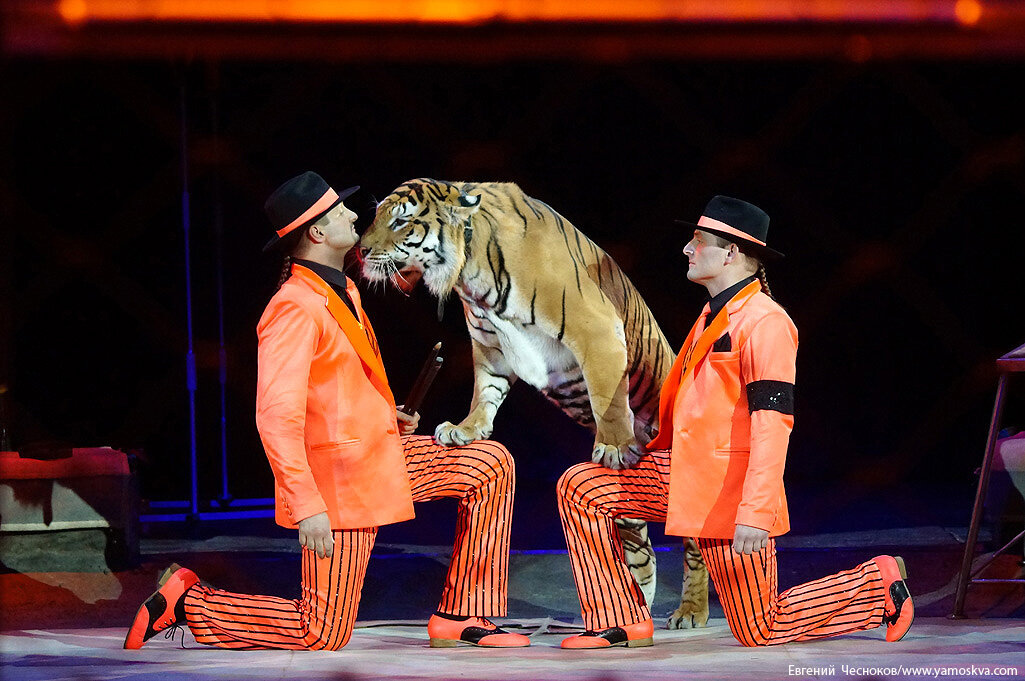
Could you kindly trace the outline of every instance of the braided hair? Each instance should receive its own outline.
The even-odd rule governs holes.
[[[290,278],[292,270],[292,258],[291,254],[286,254],[283,259],[283,264],[277,285],[275,290],[279,290],[284,283]]]
[[[758,265],[758,269],[756,275],[760,283],[762,291],[771,299],[775,302],[775,299],[770,289],[766,276],[765,266],[759,260]]]
[[[284,253],[284,255],[282,267],[275,291],[279,290],[284,283],[289,279],[292,273],[292,264],[303,235],[306,229],[296,229],[281,238],[277,245],[278,250]]]

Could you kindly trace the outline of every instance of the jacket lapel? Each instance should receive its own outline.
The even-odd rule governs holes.
[[[389,387],[382,360],[378,351],[370,342],[367,331],[373,332],[359,302],[358,294],[352,295],[354,291],[349,291],[361,318],[357,319],[331,287],[312,271],[300,265],[292,265],[292,275],[298,277],[319,293],[325,296],[327,310],[337,322],[364,364],[369,370],[369,377],[379,392],[394,404],[394,398]],[[350,281],[348,289],[354,288]]]
[[[726,304],[698,336],[697,331],[701,318],[693,326],[679,353],[669,374],[663,384],[660,394],[659,417],[659,434],[646,446],[649,450],[669,448],[672,444],[671,429],[664,426],[672,421],[673,409],[678,391],[689,384],[697,365],[708,353],[715,341],[722,335],[729,323],[729,315],[735,313],[756,293],[760,290],[760,281],[755,281],[745,287]]]

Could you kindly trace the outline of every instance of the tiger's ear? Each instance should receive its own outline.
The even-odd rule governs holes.
[[[481,201],[481,194],[472,194],[450,185],[450,190],[448,195],[442,205],[443,211],[448,217],[453,224],[462,224],[480,209]]]
[[[446,202],[462,214],[475,212],[480,206],[482,195],[479,193],[474,194],[468,193],[465,189],[449,183],[448,188],[448,195],[446,198]],[[463,209],[470,209],[469,211]]]

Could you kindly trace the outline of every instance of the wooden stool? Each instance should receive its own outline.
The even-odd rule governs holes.
[[[964,603],[968,586],[973,583],[1018,583],[1025,584],[1025,579],[984,579],[976,577],[994,562],[996,558],[1025,536],[1025,529],[992,555],[988,561],[973,572],[971,569],[980,526],[984,503],[988,488],[1006,393],[1008,378],[1010,373],[1025,373],[1025,345],[1023,345],[999,358],[996,363],[999,374],[996,398],[991,418],[975,500],[962,563],[959,573],[952,617],[957,618],[963,617]]]

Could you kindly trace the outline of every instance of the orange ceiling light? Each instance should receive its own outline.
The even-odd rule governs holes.
[[[816,21],[822,22],[879,21],[896,23],[934,21],[972,24],[978,21],[983,9],[979,0],[448,0],[56,0],[58,14],[66,23],[162,21],[293,22],[455,23],[564,21],[793,22]]]
[[[954,9],[956,19],[962,24],[969,26],[977,24],[981,18],[982,12],[982,4],[976,0],[957,0]]]

